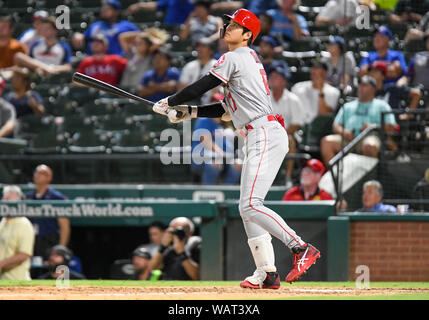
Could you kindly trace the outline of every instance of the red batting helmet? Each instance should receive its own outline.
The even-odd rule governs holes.
[[[238,9],[232,14],[234,15],[224,15],[224,17],[228,18],[234,21],[243,27],[246,28],[252,32],[253,36],[252,43],[254,42],[258,35],[260,31],[260,22],[257,16],[248,10],[244,9]]]

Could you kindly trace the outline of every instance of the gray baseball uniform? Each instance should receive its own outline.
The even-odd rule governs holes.
[[[270,233],[279,239],[290,248],[306,245],[278,214],[263,205],[264,199],[275,178],[288,150],[288,140],[286,131],[273,116],[266,117],[273,114],[269,88],[266,73],[255,51],[247,47],[240,47],[223,55],[209,72],[222,81],[225,88],[225,101],[233,122],[236,128],[247,128],[247,134],[243,149],[245,157],[241,175],[240,201],[239,208],[246,232],[249,239],[254,239]]]

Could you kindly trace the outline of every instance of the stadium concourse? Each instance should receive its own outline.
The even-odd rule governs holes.
[[[191,152],[200,141],[191,138],[197,121],[175,124],[133,101],[70,83],[73,73],[79,70],[155,102],[179,90],[205,74],[227,49],[217,33],[223,16],[244,5],[254,11],[262,22],[261,34],[252,47],[261,57],[276,104],[285,108],[290,150],[268,195],[266,205],[277,209],[285,220],[320,249],[322,257],[304,281],[347,281],[356,279],[358,265],[369,265],[373,281],[428,281],[429,255],[418,250],[427,246],[429,217],[429,69],[429,20],[427,1],[398,0],[396,6],[386,4],[396,1],[337,1],[318,0],[274,1],[197,1],[181,8],[157,5],[151,1],[49,0],[5,0],[0,2],[0,27],[9,51],[16,50],[15,59],[0,56],[1,90],[0,135],[0,185],[19,185],[27,195],[35,189],[34,175],[36,166],[46,164],[53,172],[51,186],[62,193],[66,198],[49,198],[44,205],[36,196],[21,206],[0,202],[0,213],[23,212],[30,217],[69,218],[71,231],[68,245],[79,260],[80,270],[89,279],[119,279],[131,276],[114,273],[130,262],[132,253],[140,244],[149,242],[149,226],[156,219],[167,225],[176,216],[186,216],[195,223],[195,236],[202,237],[201,280],[238,280],[254,270],[237,206],[240,190],[237,180],[227,186],[228,166],[211,167],[215,180],[213,184],[203,185],[204,175],[191,159]],[[213,123],[205,129],[220,129],[232,140],[233,168],[240,171],[242,138],[230,123]],[[301,173],[308,169],[310,159],[319,159],[323,169],[311,197],[301,189]],[[304,200],[315,199],[321,188],[335,200],[280,202],[293,184]],[[285,250],[276,257],[282,275],[289,270],[291,255]],[[222,88],[191,103],[204,104],[222,100]],[[367,207],[365,203],[369,188],[378,200]],[[3,117],[7,113],[13,123],[13,130],[7,130]],[[34,267],[31,274],[35,277],[42,272]],[[333,252],[339,253],[334,264]],[[381,261],[391,262],[386,268]],[[298,294],[285,290],[282,294]],[[41,36],[33,28],[40,28]]]

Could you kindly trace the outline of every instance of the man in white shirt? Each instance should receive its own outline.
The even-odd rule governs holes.
[[[281,114],[284,119],[285,126],[287,130],[289,143],[289,154],[294,154],[296,151],[295,141],[293,136],[294,132],[300,128],[304,124],[304,120],[302,116],[303,112],[303,108],[299,99],[295,94],[286,89],[288,79],[290,79],[290,74],[287,69],[279,65],[272,69],[269,75],[269,85],[271,89],[271,98],[274,114]],[[292,177],[291,178],[294,164],[294,160],[288,160],[286,167],[286,187],[289,188],[293,186]]]
[[[21,34],[18,39],[18,41],[26,45],[28,51],[29,51],[36,41],[43,39],[43,36],[41,31],[43,23],[44,20],[48,18],[49,15],[47,11],[41,10],[39,10],[34,13],[32,17],[33,23],[33,28],[28,29]]]
[[[315,24],[319,26],[329,24],[336,24],[340,26],[348,26],[354,24],[357,15],[356,10],[359,5],[358,0],[329,0],[325,5],[317,16],[315,20]]]
[[[325,79],[328,68],[327,64],[322,61],[313,61],[311,72],[311,80],[296,83],[292,88],[291,91],[299,97],[303,107],[304,124],[310,124],[316,117],[330,114],[336,110],[340,93],[339,89],[332,86],[325,82]]]
[[[196,44],[197,55],[197,59],[189,62],[183,68],[180,77],[178,86],[178,90],[182,89],[188,85],[193,83],[201,78],[208,73],[216,62],[213,58],[216,48],[216,43],[206,38],[201,38]],[[211,96],[210,92],[208,92],[202,96],[201,101],[204,104],[209,103]]]

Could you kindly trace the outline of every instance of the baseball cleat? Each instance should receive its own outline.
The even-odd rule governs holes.
[[[240,283],[240,287],[244,288],[259,289],[279,289],[280,287],[280,280],[279,276],[277,272],[268,272],[267,271],[265,280],[260,284],[254,284],[250,282],[247,278],[243,281]]]
[[[292,249],[293,255],[293,267],[285,279],[286,282],[292,283],[300,278],[304,274],[306,274],[308,269],[314,264],[315,264],[317,259],[320,258],[320,251],[310,244],[308,244],[304,247],[297,247]]]

